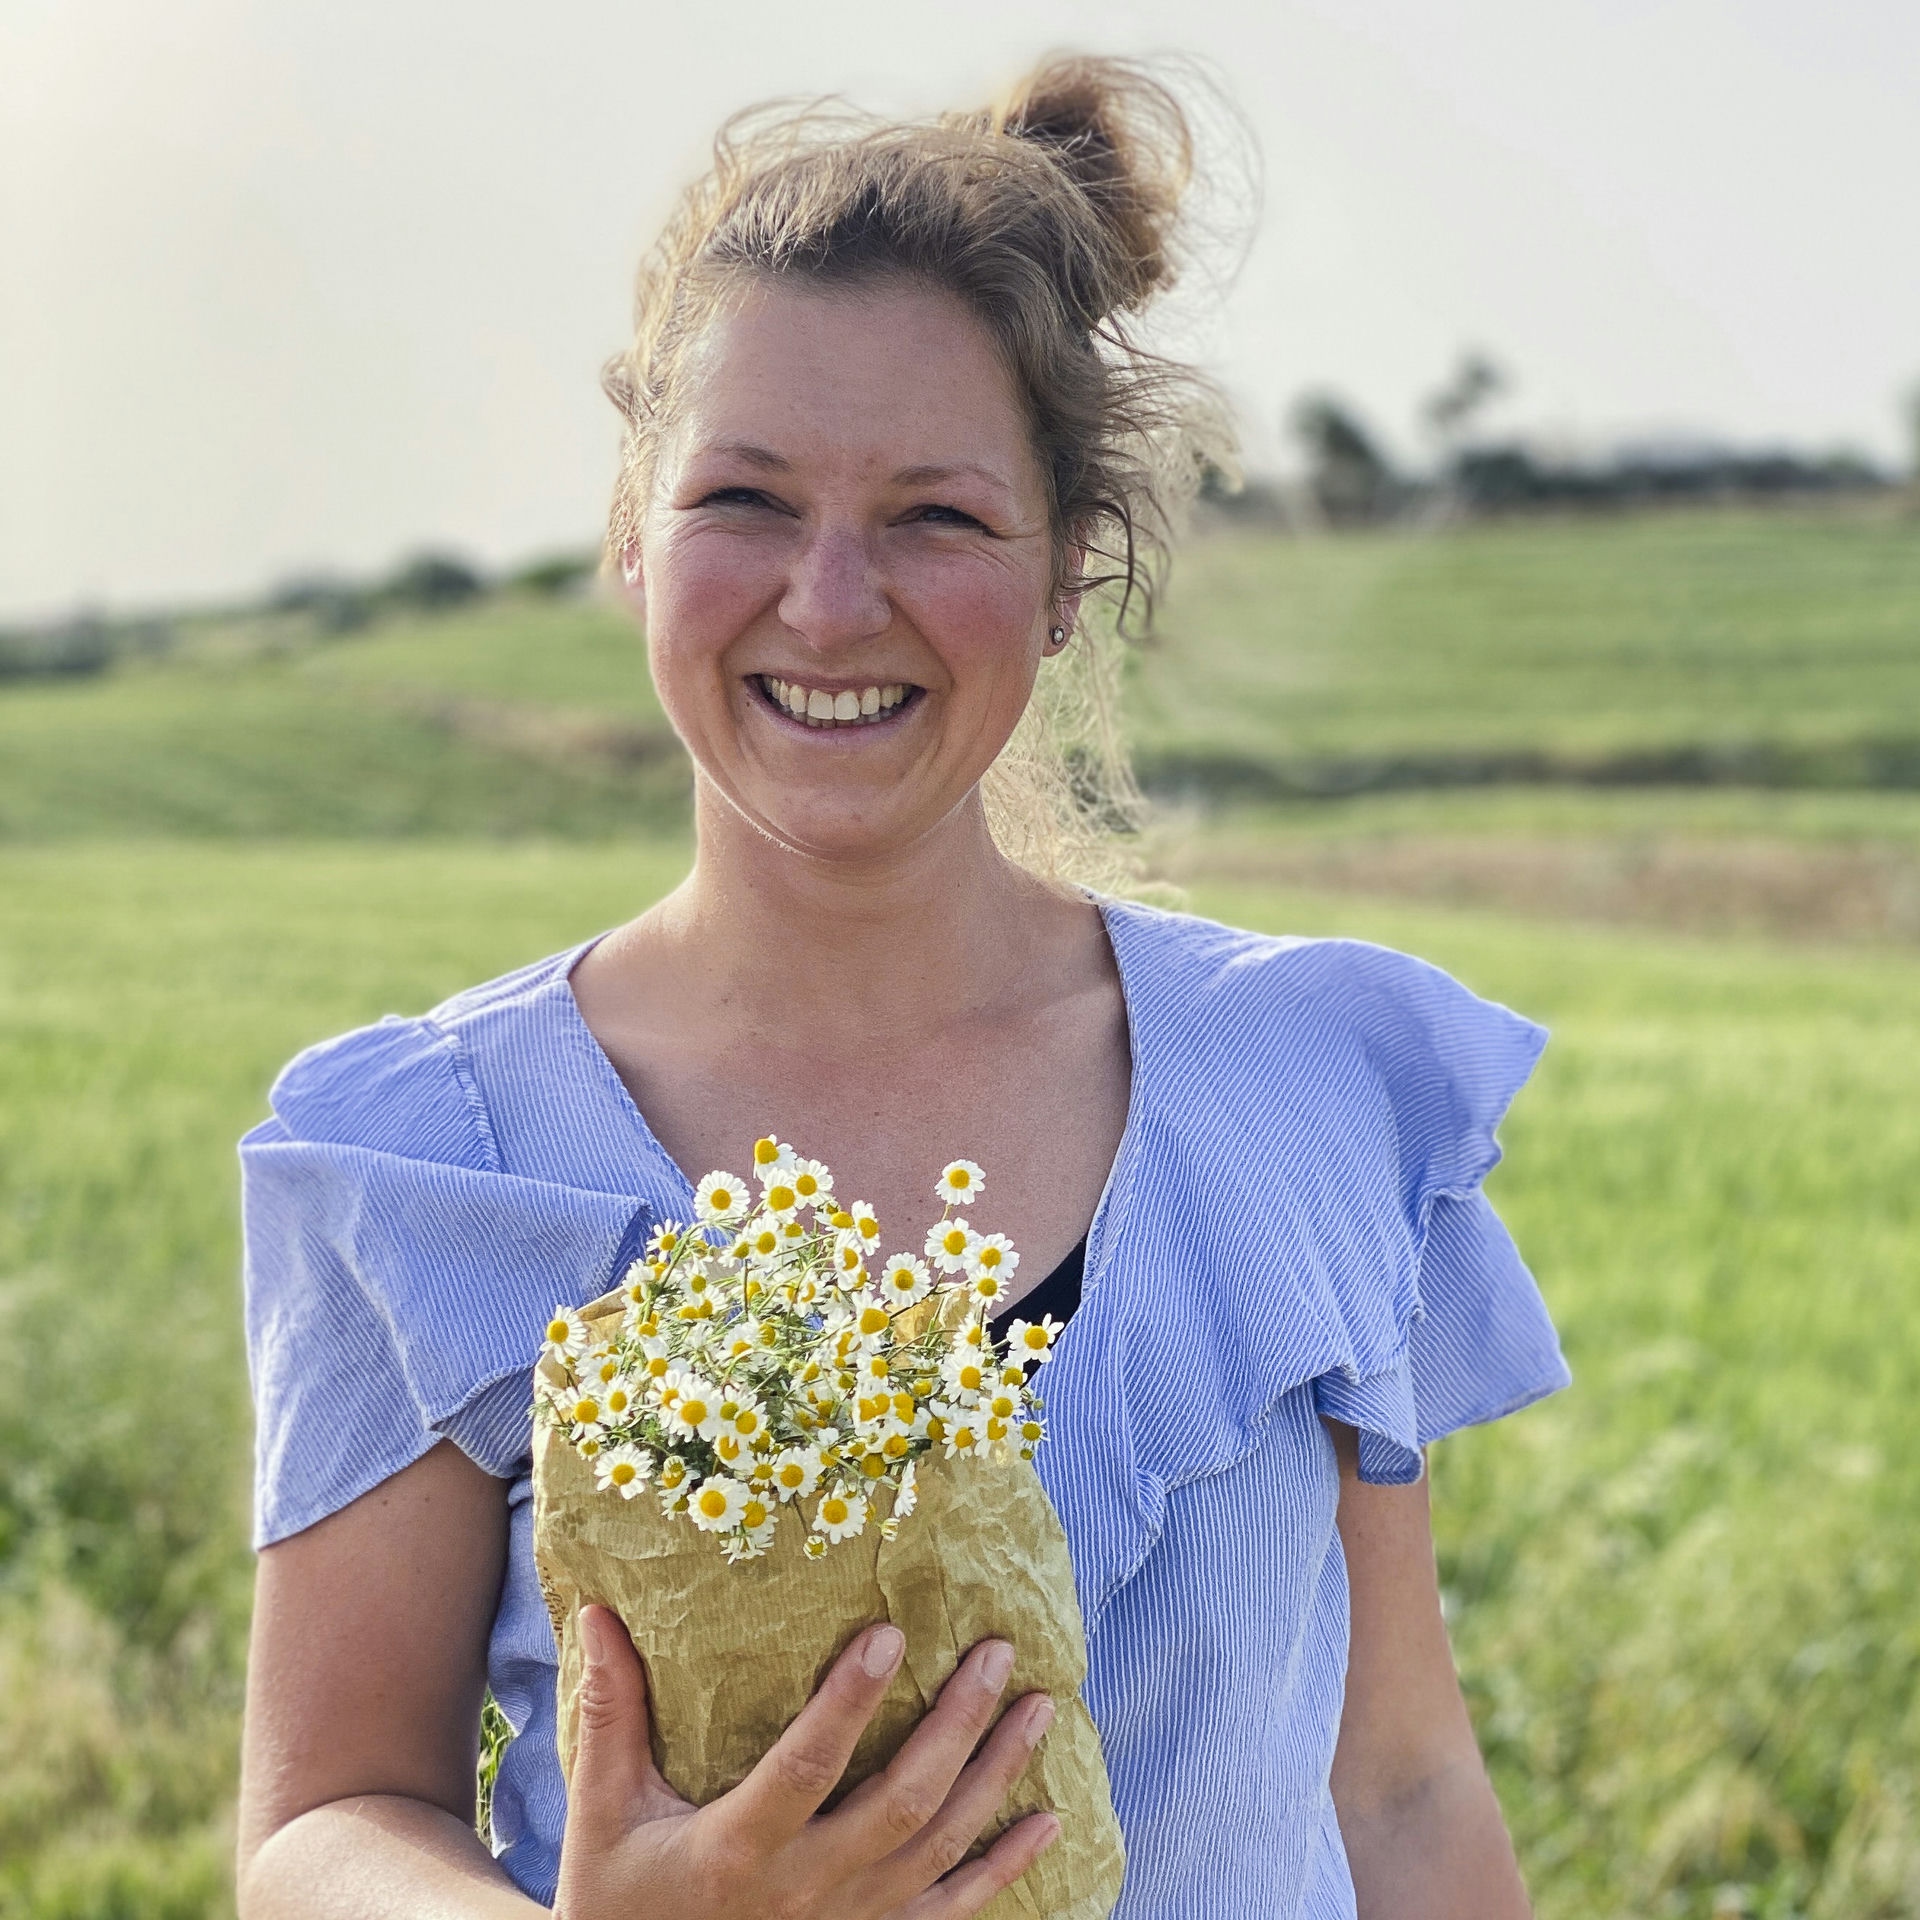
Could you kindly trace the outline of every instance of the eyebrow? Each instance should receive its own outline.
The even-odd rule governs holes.
[[[701,451],[711,454],[732,456],[764,471],[785,473],[792,471],[792,463],[783,456],[756,443],[730,439],[715,442]]]
[[[925,463],[897,470],[891,477],[893,484],[911,486],[935,484],[964,475],[971,475],[1005,492],[1014,491],[1005,477],[978,463],[963,461],[947,463]],[[762,471],[777,473],[793,472],[793,463],[784,456],[760,444],[744,440],[726,439],[711,443],[703,452],[736,458]]]
[[[1007,493],[1013,491],[1005,477],[982,465],[972,462],[956,462],[918,465],[900,470],[893,477],[895,483],[911,486],[934,484],[964,475],[972,475]]]

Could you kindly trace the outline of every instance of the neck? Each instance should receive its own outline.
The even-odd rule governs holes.
[[[862,860],[823,860],[775,843],[701,784],[696,799],[698,850],[692,874],[645,921],[747,1027],[774,1035],[847,1033],[871,1046],[892,1036],[924,1036],[980,1012],[1016,992],[1075,903],[1004,857],[992,840],[978,791],[912,846]]]

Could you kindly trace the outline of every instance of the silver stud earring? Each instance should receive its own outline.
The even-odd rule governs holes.
[[[1062,625],[1055,625],[1050,630],[1049,636],[1051,643],[1056,649],[1064,646],[1067,638],[1067,629]]]

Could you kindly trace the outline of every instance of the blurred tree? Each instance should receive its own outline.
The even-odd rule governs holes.
[[[505,584],[509,590],[549,597],[561,597],[582,589],[596,573],[600,564],[600,554],[595,551],[551,555],[527,564],[508,577]]]
[[[1310,393],[1295,403],[1290,416],[1291,432],[1303,443],[1309,459],[1309,486],[1321,511],[1329,521],[1339,524],[1377,519],[1396,503],[1400,489],[1392,465],[1350,407],[1332,394]]]
[[[406,606],[435,610],[460,604],[486,593],[486,581],[476,570],[455,556],[425,551],[405,561],[383,588],[383,597]]]
[[[344,633],[365,625],[373,615],[367,592],[352,583],[332,575],[304,575],[285,581],[269,597],[268,610],[277,613],[306,614],[323,634]]]
[[[1450,377],[1424,404],[1423,413],[1427,424],[1446,453],[1451,454],[1464,439],[1474,419],[1491,399],[1508,390],[1511,384],[1507,375],[1491,357],[1477,349],[1467,349],[1461,354]]]

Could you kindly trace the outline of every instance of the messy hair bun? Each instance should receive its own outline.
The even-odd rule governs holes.
[[[1136,311],[1176,276],[1171,243],[1193,171],[1193,138],[1184,109],[1168,88],[1142,70],[1122,61],[1066,56],[1047,62],[1012,89],[978,123],[982,129],[1027,141],[1044,150],[1076,186],[1108,230],[1112,243],[1108,278],[1090,292],[1085,324],[1095,326],[1113,310]]]
[[[1023,402],[1047,490],[1058,595],[1109,592],[1119,635],[1148,623],[1176,530],[1209,462],[1230,463],[1230,435],[1217,390],[1192,367],[1151,351],[1137,336],[1137,320],[1182,266],[1182,211],[1195,168],[1192,124],[1175,91],[1146,66],[1115,59],[1065,55],[1048,60],[988,108],[921,122],[886,122],[837,106],[756,108],[728,122],[716,142],[713,169],[684,193],[639,275],[634,339],[607,367],[605,384],[628,424],[610,531],[615,552],[636,540],[682,353],[728,287],[743,278],[847,287],[902,276],[943,288],[965,302],[996,345]],[[1036,870],[1084,879],[1112,877],[1112,832],[1138,805],[1114,724],[1115,662],[1098,622],[1083,622],[1072,673],[1045,675],[1034,708],[987,779],[988,807],[1003,848]]]

